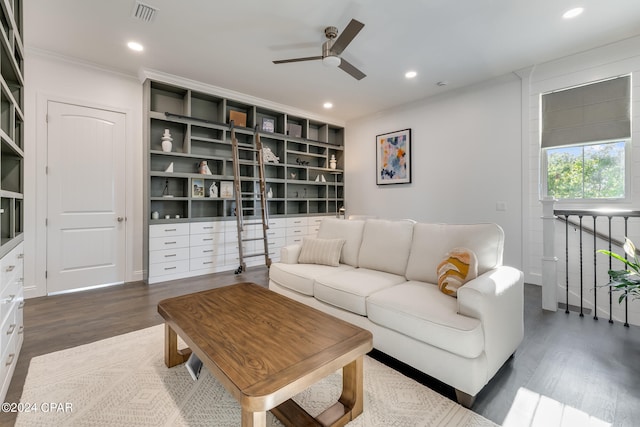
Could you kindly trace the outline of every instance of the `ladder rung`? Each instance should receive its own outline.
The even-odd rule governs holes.
[[[243,258],[246,258],[255,257],[267,255],[267,254],[263,252],[261,253],[247,254],[243,255]]]
[[[244,225],[263,225],[262,221],[257,221],[253,222],[244,222],[243,226]]]
[[[253,148],[247,148],[240,146],[238,146],[238,148],[245,151],[249,151],[256,152],[260,151],[260,150]]]
[[[263,237],[257,237],[255,238],[246,238],[240,239],[244,242],[255,241],[261,240],[265,240],[264,239]]]

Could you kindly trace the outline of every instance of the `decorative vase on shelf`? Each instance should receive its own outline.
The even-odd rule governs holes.
[[[210,169],[206,160],[205,161],[201,161],[199,165],[199,169],[198,170],[199,174],[212,175],[212,173]]]
[[[330,159],[329,164],[330,168],[335,170],[337,165],[337,161],[334,154],[332,154]]]
[[[164,133],[161,139],[162,141],[162,151],[165,152],[171,152],[172,150],[172,142],[173,138],[171,137],[170,130],[168,129],[164,129]]]
[[[273,193],[271,187],[270,187],[267,194],[267,198],[271,199],[273,197]]]
[[[217,198],[218,196],[218,190],[217,186],[215,182],[213,182],[210,187],[209,190],[209,197],[212,198]]]

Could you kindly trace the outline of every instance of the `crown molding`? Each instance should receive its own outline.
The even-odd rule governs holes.
[[[141,83],[148,79],[189,89],[200,92],[222,97],[276,111],[324,123],[328,123],[336,126],[345,127],[345,121],[338,121],[333,118],[327,117],[286,105],[274,102],[239,92],[208,84],[182,77],[160,71],[147,68],[141,68],[138,73],[138,77]]]

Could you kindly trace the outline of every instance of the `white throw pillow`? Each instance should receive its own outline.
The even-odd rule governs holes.
[[[339,266],[339,262],[342,249],[346,239],[324,239],[318,238],[304,237],[298,261],[301,264],[318,264],[332,266]]]

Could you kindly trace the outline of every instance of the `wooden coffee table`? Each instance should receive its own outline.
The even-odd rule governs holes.
[[[266,426],[266,411],[270,411],[287,426],[343,426],[363,412],[363,358],[372,348],[372,336],[370,332],[252,283],[242,283],[164,300],[158,304],[158,311],[165,320],[165,364],[169,367],[185,362],[193,350],[206,367],[240,403],[242,410],[242,426]],[[340,368],[343,368],[343,386],[340,400],[314,419],[290,398]],[[189,349],[177,350],[177,334],[188,344]]]

